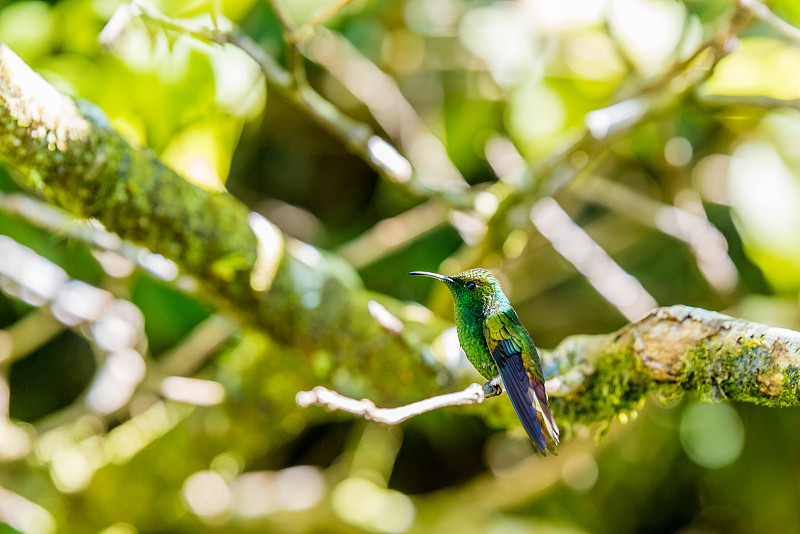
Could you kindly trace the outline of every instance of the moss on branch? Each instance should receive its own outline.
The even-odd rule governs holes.
[[[80,114],[74,101],[58,92],[30,69],[6,45],[0,45],[0,157],[22,172],[24,184],[79,217],[94,218],[121,236],[177,260],[186,271],[212,283],[221,291],[241,294],[256,256],[256,240],[247,223],[248,211],[229,195],[205,191],[180,178],[149,151],[132,148],[117,132],[96,120]],[[232,268],[220,269],[223,264]]]
[[[650,394],[656,393],[665,398],[673,398],[688,393],[696,393],[706,399],[725,399],[775,407],[800,405],[800,332],[771,327],[701,309],[680,306],[657,309],[642,319],[606,336],[584,337],[577,350],[571,337],[544,358],[556,361],[571,372],[579,370],[581,377],[572,377],[572,387],[566,386],[566,380],[559,378],[555,382],[562,389],[553,400],[555,414],[569,421],[588,422],[611,419],[616,414],[635,411]]]
[[[216,304],[313,359],[326,353],[328,377],[351,375],[350,394],[365,395],[388,389],[380,384],[393,383],[391,390],[400,394],[433,394],[439,386],[430,378],[442,370],[421,358],[427,341],[434,338],[430,325],[410,323],[401,334],[385,328],[369,313],[367,303],[375,297],[361,287],[358,276],[349,265],[306,244],[286,238],[265,219],[251,214],[241,202],[226,193],[206,191],[189,183],[158,160],[150,150],[135,148],[100,119],[81,113],[71,98],[61,94],[21,61],[8,47],[0,43],[0,159],[14,167],[22,184],[76,216],[97,219],[110,231],[171,259],[199,280],[201,291]],[[396,310],[402,307],[401,303],[386,304]],[[257,226],[262,229],[260,237],[253,230]],[[396,366],[393,370],[384,364],[390,361]]]

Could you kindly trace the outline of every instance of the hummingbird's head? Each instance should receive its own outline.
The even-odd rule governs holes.
[[[510,305],[500,286],[499,282],[488,270],[477,268],[464,271],[456,275],[449,277],[435,273],[420,271],[415,271],[407,274],[426,276],[442,281],[451,291],[456,308],[468,309],[474,313],[479,313],[487,316],[499,309]]]

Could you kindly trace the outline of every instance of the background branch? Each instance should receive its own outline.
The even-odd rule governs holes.
[[[356,274],[349,265],[306,244],[286,237],[261,215],[251,215],[245,206],[227,193],[212,192],[194,186],[157,160],[150,151],[132,148],[118,133],[80,114],[71,99],[58,93],[5,46],[0,44],[0,158],[20,169],[19,180],[27,187],[43,194],[49,201],[72,212],[75,217],[94,217],[113,233],[175,261],[183,271],[198,278],[202,295],[246,323],[256,324],[281,342],[304,347],[308,354],[325,349],[336,356],[336,367],[369,368],[369,355],[380,351],[388,360],[407,361],[410,367],[396,376],[399,386],[435,393],[431,383],[421,378],[443,370],[434,362],[424,362],[420,356],[435,336],[430,324],[408,321],[401,336],[381,326],[370,314],[366,304],[375,296],[361,287]],[[403,304],[382,297],[382,302],[393,311],[402,310]],[[365,384],[365,393],[381,389]]]
[[[463,179],[453,167],[457,180],[442,180],[438,183],[421,175],[396,149],[374,132],[369,124],[352,119],[327,100],[306,82],[304,76],[296,77],[300,60],[295,39],[307,39],[306,35],[311,35],[310,26],[305,26],[295,33],[279,2],[277,12],[287,34],[292,58],[293,70],[287,69],[263,50],[251,38],[235,29],[222,30],[205,26],[194,21],[170,18],[145,3],[136,1],[120,6],[100,37],[101,43],[112,45],[133,17],[138,17],[157,24],[167,30],[219,45],[229,44],[240,48],[258,64],[270,86],[278,90],[298,106],[385,178],[406,188],[415,195],[430,196],[438,192],[452,190],[459,192],[464,189]]]

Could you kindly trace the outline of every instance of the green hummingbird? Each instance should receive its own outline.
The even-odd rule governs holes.
[[[522,425],[537,448],[544,456],[547,450],[557,455],[559,431],[549,408],[540,358],[530,335],[519,319],[496,278],[486,269],[471,269],[450,277],[431,272],[415,271],[407,274],[426,276],[442,281],[448,287],[454,300],[455,320],[459,341],[468,359],[483,377],[489,380],[483,387],[487,397],[500,394],[502,390],[499,384],[501,378]]]

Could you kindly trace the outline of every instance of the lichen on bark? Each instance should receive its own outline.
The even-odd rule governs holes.
[[[691,393],[707,400],[733,400],[775,407],[800,405],[800,385],[798,381],[800,365],[800,333],[752,322],[701,309],[682,306],[673,306],[655,310],[644,318],[606,336],[604,345],[596,335],[590,339],[596,348],[585,353],[577,352],[581,359],[575,359],[575,368],[583,370],[584,379],[580,385],[553,399],[554,411],[565,420],[586,423],[609,419],[620,413],[635,411],[651,393],[656,393],[666,400]]]

